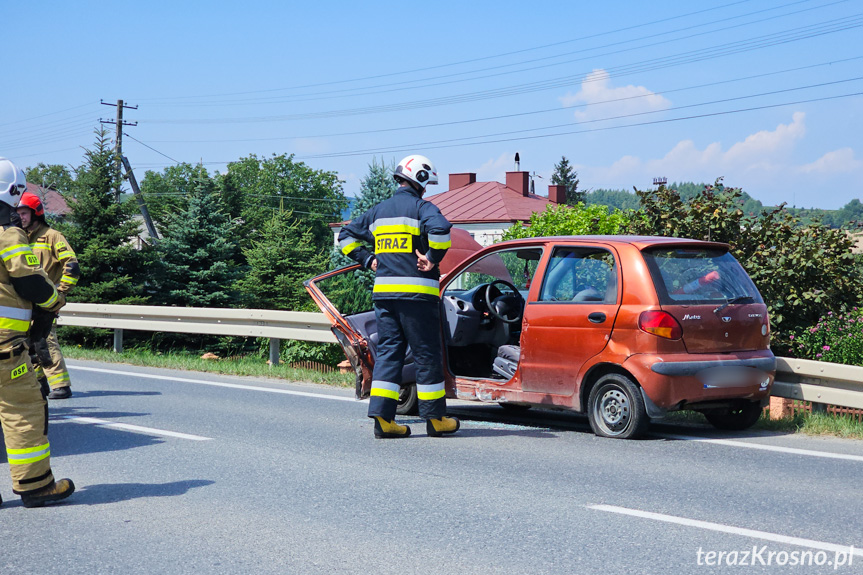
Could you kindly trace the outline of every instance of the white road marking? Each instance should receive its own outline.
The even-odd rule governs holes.
[[[665,434],[656,434],[670,439],[701,442],[728,446],[762,450],[798,455],[846,460],[863,462],[863,456],[819,451],[754,443],[723,439],[715,439],[692,436]]]
[[[198,441],[207,441],[213,438],[164,430],[116,422],[89,417],[67,416],[61,416],[61,419],[76,423],[87,424],[92,424],[106,427],[110,427],[147,434],[173,437]]]
[[[597,504],[599,505],[588,505],[587,508],[602,511],[626,515],[669,523],[760,539],[774,542],[834,552],[850,552],[855,556],[863,557],[863,549],[856,549],[850,546],[794,537],[737,527],[716,523],[690,519],[668,515],[609,505]]]
[[[351,397],[322,394],[256,386],[227,383],[196,379],[156,375],[140,373],[72,365],[67,364],[67,368],[88,371],[129,376],[151,379],[169,381],[174,381],[219,387],[257,391],[280,394],[300,396],[342,401],[356,402],[357,400]]]

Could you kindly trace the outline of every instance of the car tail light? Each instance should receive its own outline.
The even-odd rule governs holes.
[[[646,332],[663,338],[675,340],[682,338],[682,327],[670,313],[663,311],[646,311],[641,313],[638,323],[639,328]]]

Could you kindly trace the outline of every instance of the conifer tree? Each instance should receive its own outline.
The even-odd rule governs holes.
[[[236,225],[225,212],[220,198],[213,190],[213,183],[205,171],[196,177],[194,189],[188,197],[188,205],[185,211],[166,215],[162,232],[163,238],[157,243],[157,252],[161,260],[156,267],[158,274],[156,281],[160,288],[153,298],[161,304],[196,307],[230,307],[239,303],[239,296],[233,286],[244,270],[237,263],[240,253],[235,234]]]
[[[147,264],[150,260],[150,252],[147,247],[138,245],[139,224],[134,217],[134,203],[117,203],[115,193],[118,185],[114,154],[105,129],[97,129],[94,148],[85,152],[85,161],[76,171],[70,194],[66,196],[70,209],[63,226],[58,226],[76,253],[83,274],[69,301],[96,303],[137,304],[146,303],[145,282]]]
[[[368,165],[369,171],[361,183],[359,195],[351,211],[351,218],[355,218],[382,201],[391,198],[398,187],[393,177],[396,165],[394,159],[388,167],[382,157],[379,165],[374,157],[372,163]]]
[[[264,225],[260,234],[244,252],[249,268],[248,272],[237,284],[237,288],[247,295],[247,303],[252,307],[270,309],[318,311],[316,306],[304,290],[303,281],[326,270],[328,251],[315,244],[313,234],[308,224],[296,219],[291,210],[276,211]]]
[[[564,185],[566,192],[566,200],[568,205],[575,205],[585,200],[585,193],[578,191],[578,183],[579,185],[578,175],[566,157],[562,156],[560,162],[555,165],[555,170],[551,178],[552,185]]]

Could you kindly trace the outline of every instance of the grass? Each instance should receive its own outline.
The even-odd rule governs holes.
[[[823,413],[797,413],[793,417],[774,420],[770,419],[766,411],[752,429],[777,432],[798,433],[813,436],[830,436],[851,439],[863,439],[863,423],[849,416],[835,415]],[[697,424],[710,425],[702,414],[690,411],[670,412],[664,421],[688,425]]]
[[[63,349],[64,356],[69,359],[88,360],[112,363],[120,363],[170,369],[216,373],[229,375],[277,378],[289,381],[308,382],[344,387],[353,387],[355,374],[323,373],[313,370],[293,368],[285,364],[270,366],[264,359],[247,357],[235,359],[205,360],[196,355],[171,353],[162,354],[140,349],[130,349],[118,354],[110,350],[97,350],[65,345]]]
[[[104,349],[89,349],[73,346],[63,347],[63,354],[70,359],[89,360],[110,363],[121,363],[170,369],[216,373],[229,375],[277,378],[289,381],[308,382],[344,387],[354,387],[354,374],[322,373],[312,370],[293,368],[284,364],[269,366],[263,359],[246,357],[237,359],[205,360],[196,355],[171,353],[164,354],[138,349],[129,349],[120,354]],[[822,413],[799,413],[790,418],[771,420],[765,412],[753,428],[768,431],[803,434],[813,436],[831,436],[853,439],[863,439],[863,423],[848,416],[834,415]],[[689,425],[709,425],[702,414],[690,411],[670,412],[664,421]]]

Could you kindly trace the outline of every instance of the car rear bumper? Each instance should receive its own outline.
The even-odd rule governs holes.
[[[693,360],[693,354],[636,354],[626,360],[623,366],[633,374],[641,385],[646,395],[656,407],[665,410],[684,408],[688,404],[704,403],[742,399],[752,401],[760,401],[768,396],[775,376],[775,358],[769,350],[732,354],[705,354]]]

